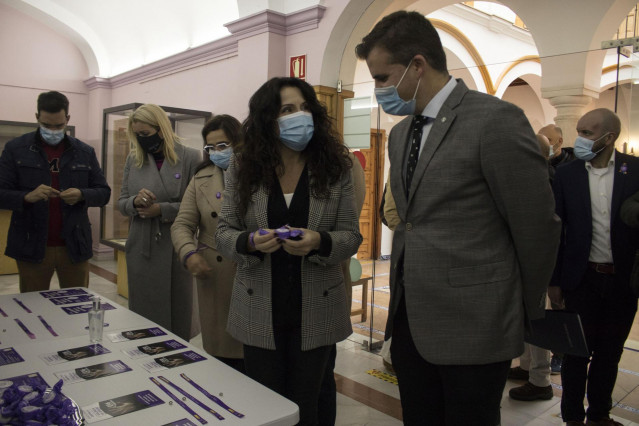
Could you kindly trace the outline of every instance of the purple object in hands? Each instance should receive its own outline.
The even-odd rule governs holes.
[[[264,229],[260,228],[258,231],[259,235],[265,235],[269,234],[269,231],[268,231]]]
[[[276,235],[281,239],[288,239],[290,236],[290,230],[286,227],[282,227],[275,230]]]
[[[290,230],[290,237],[291,239],[295,238],[299,238],[303,237],[304,233],[302,230],[296,229],[292,229],[294,230]]]

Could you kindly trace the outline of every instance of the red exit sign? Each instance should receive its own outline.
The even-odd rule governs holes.
[[[289,70],[289,77],[295,77],[300,79],[305,80],[306,76],[306,70],[307,60],[306,55],[301,55],[297,56],[290,57]]]

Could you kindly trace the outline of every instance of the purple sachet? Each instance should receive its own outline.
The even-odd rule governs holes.
[[[264,235],[270,234],[268,233],[270,232],[262,228],[259,228],[258,233],[263,236]]]
[[[301,238],[304,234],[304,232],[302,230],[298,229],[291,229],[290,232],[290,238],[292,239],[297,238]]]
[[[282,227],[275,230],[275,232],[278,238],[283,239],[288,239],[290,236],[290,230],[285,226],[286,227]]]

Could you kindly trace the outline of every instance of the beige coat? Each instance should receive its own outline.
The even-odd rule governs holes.
[[[228,334],[226,328],[236,264],[224,258],[215,248],[215,232],[221,207],[224,184],[223,173],[221,169],[211,164],[196,173],[185,192],[179,212],[171,229],[172,240],[179,259],[183,264],[185,255],[198,247],[194,238],[197,232],[197,241],[211,247],[200,252],[212,270],[208,279],[197,279],[199,314],[204,348],[210,355],[231,358],[243,358],[242,344]]]

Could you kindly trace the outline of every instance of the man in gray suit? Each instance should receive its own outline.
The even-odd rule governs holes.
[[[409,115],[392,129],[389,139],[390,183],[401,222],[395,230],[391,260],[391,298],[385,338],[392,338],[391,353],[398,380],[405,424],[460,425],[496,425],[500,423],[500,403],[511,360],[522,353],[525,322],[543,317],[548,283],[553,269],[561,224],[554,214],[554,203],[544,159],[540,153],[534,133],[522,111],[515,106],[488,95],[469,90],[462,81],[451,78],[446,67],[446,58],[438,34],[430,22],[419,13],[400,11],[383,18],[356,48],[357,57],[366,61],[375,83],[377,100],[388,114]]]

